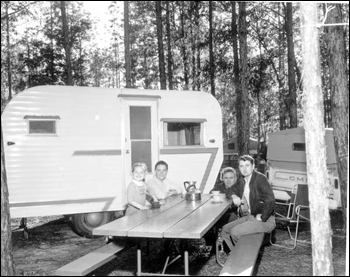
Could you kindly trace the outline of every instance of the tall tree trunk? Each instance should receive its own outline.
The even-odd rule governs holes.
[[[9,1],[7,1],[5,2],[6,14],[6,29],[7,53],[7,57],[8,83],[8,87],[9,93],[8,98],[9,102],[12,98],[12,75],[11,66],[10,55],[11,51],[10,46],[10,39],[9,24],[10,24],[8,11],[9,7]]]
[[[172,55],[171,40],[170,21],[170,14],[169,5],[169,1],[166,1],[166,21],[167,35],[167,39],[168,57],[168,82],[169,90],[173,90],[173,69],[172,71],[173,63]]]
[[[189,11],[190,22],[191,26],[190,30],[191,42],[191,50],[192,56],[191,54],[192,60],[192,83],[192,90],[195,90],[196,88],[196,65],[195,61],[196,43],[196,38],[194,30],[194,25],[193,21],[194,13],[195,5],[196,5],[194,1],[189,2],[191,3],[191,7]]]
[[[156,6],[156,20],[157,28],[158,48],[159,65],[160,81],[160,86],[162,90],[166,90],[166,84],[165,63],[164,55],[163,42],[162,21],[161,1],[157,1],[155,2]]]
[[[327,193],[329,186],[329,182],[327,177],[325,131],[323,120],[323,98],[321,78],[319,36],[317,27],[318,21],[318,15],[317,4],[312,2],[301,2],[301,36],[302,48],[303,70],[303,86],[304,90],[303,107],[306,149],[307,173],[309,192],[310,212],[312,243],[313,271],[313,276],[330,276],[334,275],[332,261],[332,247],[330,217],[327,203],[328,203]]]
[[[184,90],[188,90],[189,88],[188,66],[188,61],[187,56],[185,43],[186,43],[185,22],[186,21],[185,16],[186,16],[184,10],[185,1],[182,1],[181,6],[181,28],[182,44],[182,48],[181,46],[183,59],[184,71],[184,82],[185,82],[184,86]]]
[[[242,129],[242,115],[240,111],[241,111],[241,97],[240,74],[239,62],[238,47],[238,36],[237,25],[236,6],[236,2],[232,0],[231,4],[232,8],[232,20],[231,24],[232,32],[232,39],[234,58],[234,86],[236,98],[235,106],[236,112],[236,129],[238,130],[237,135],[237,144],[240,145],[240,143],[243,139],[242,132],[238,131]]]
[[[263,82],[263,62],[261,44],[262,44],[261,40],[261,36],[259,35],[259,53],[260,57],[259,68],[259,80],[257,86],[257,100],[258,112],[257,137],[257,166],[258,164],[259,166],[261,157],[260,156],[260,148],[261,131],[260,133],[261,127],[261,111],[262,109],[260,101],[260,92]],[[258,23],[257,21],[257,29],[258,33],[260,33],[259,21]]]
[[[67,76],[67,85],[73,85],[72,69],[71,62],[71,49],[69,39],[69,33],[67,21],[66,11],[65,2],[67,1],[60,1],[61,6],[62,18],[62,22],[64,38],[65,51],[66,55]]]
[[[52,85],[55,84],[57,78],[55,76],[54,67],[55,69],[54,62],[55,64],[54,49],[54,44],[53,25],[53,12],[54,14],[53,8],[54,10],[52,1],[50,1],[50,33],[51,35],[50,40],[51,50],[50,57],[50,61],[49,70],[51,79],[50,82]],[[29,58],[29,55],[28,56]]]
[[[212,1],[209,1],[209,54],[210,74],[211,95],[215,96],[215,77],[214,66],[213,47],[213,14]]]
[[[7,182],[6,172],[5,167],[4,148],[2,128],[1,129],[1,276],[15,276],[15,267],[13,262],[12,249],[12,245],[11,226],[10,221],[9,200],[9,196]]]
[[[130,39],[129,34],[130,36],[129,17],[129,1],[124,1],[124,36],[125,56],[125,65],[126,73],[125,71],[126,84],[125,88],[130,88],[132,87],[131,78],[131,66],[130,47]]]
[[[286,18],[286,29],[287,37],[288,59],[288,82],[289,88],[288,109],[290,121],[290,128],[296,128],[298,124],[297,115],[296,87],[295,78],[295,72],[294,68],[295,62],[294,50],[293,33],[293,20],[292,3],[287,1]]]
[[[115,62],[115,81],[115,85],[118,89],[120,86],[120,82],[119,65],[119,45],[117,36],[116,32],[113,32],[113,37],[114,41],[113,46],[114,50]]]
[[[278,69],[279,73],[278,72],[279,79],[278,77],[279,89],[279,114],[280,130],[282,130],[286,129],[286,119],[285,112],[286,114],[285,95],[285,87],[284,66],[284,29],[286,28],[280,27],[279,36],[279,65]],[[278,18],[279,26],[281,26],[280,17],[280,11],[281,3],[278,3]]]
[[[239,2],[239,31],[240,53],[240,78],[241,88],[242,94],[240,111],[242,115],[242,124],[241,122],[242,130],[238,130],[242,132],[242,141],[238,141],[238,145],[239,155],[249,154],[250,130],[250,110],[249,103],[248,82],[247,53],[247,39],[246,16],[246,2]]]
[[[332,103],[332,121],[334,132],[334,141],[336,153],[339,178],[340,182],[342,207],[344,223],[344,229],[346,232],[347,212],[347,196],[348,152],[348,132],[349,104],[349,89],[347,80],[348,76],[346,70],[346,51],[344,33],[342,26],[326,26],[327,38],[328,57],[330,80],[330,87]],[[329,12],[326,23],[331,24],[339,23],[343,22],[341,12],[341,4],[333,4],[334,8]]]
[[[197,57],[196,58],[197,66],[196,70],[197,74],[196,78],[197,84],[197,90],[200,91],[201,87],[201,77],[200,79],[201,73],[201,69],[200,50],[200,39],[199,32],[200,34],[199,19],[199,2],[200,1],[196,2],[196,8],[195,13],[196,21],[195,19],[196,25],[196,53]]]

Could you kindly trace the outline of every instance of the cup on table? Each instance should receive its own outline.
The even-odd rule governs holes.
[[[160,202],[157,201],[153,201],[152,204],[152,208],[155,209],[160,208]]]
[[[221,201],[221,198],[220,191],[213,191],[211,192],[213,199],[213,201],[217,202]]]

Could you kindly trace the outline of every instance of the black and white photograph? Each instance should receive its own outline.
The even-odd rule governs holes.
[[[1,1],[1,276],[308,276],[349,276],[349,37],[349,1],[266,2],[262,1]]]

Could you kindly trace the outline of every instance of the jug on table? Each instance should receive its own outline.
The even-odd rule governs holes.
[[[196,181],[186,181],[185,180],[184,185],[186,191],[185,198],[187,200],[193,201],[197,200],[201,200],[201,192],[196,187]]]

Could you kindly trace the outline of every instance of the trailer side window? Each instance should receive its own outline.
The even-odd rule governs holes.
[[[57,123],[58,119],[61,119],[57,116],[46,116],[48,117],[42,116],[26,116],[23,118],[27,120],[28,132],[28,134],[33,135],[56,135],[58,134],[57,129]]]
[[[202,123],[198,122],[164,122],[164,146],[191,146],[202,145],[201,139],[201,135]]]
[[[228,149],[233,150],[235,149],[235,143],[228,143]]]
[[[305,143],[293,143],[292,147],[293,151],[306,151],[306,148]]]

